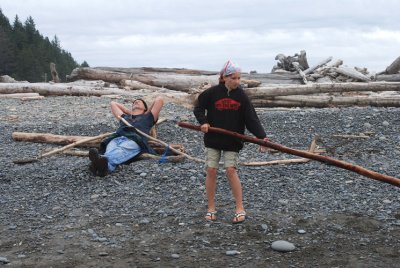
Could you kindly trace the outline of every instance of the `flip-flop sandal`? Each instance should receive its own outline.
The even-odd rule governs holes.
[[[207,212],[205,216],[206,220],[209,221],[215,221],[217,220],[216,213],[217,215],[217,211],[213,211],[211,212]]]
[[[239,224],[244,222],[246,218],[246,214],[243,210],[242,212],[235,213],[234,217],[232,221],[233,224]],[[243,220],[239,220],[239,218],[240,218],[243,217]]]

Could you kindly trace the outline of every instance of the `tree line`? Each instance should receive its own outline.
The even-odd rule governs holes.
[[[23,24],[17,14],[12,25],[11,25],[7,17],[2,12],[0,7],[0,75],[8,75],[17,80],[33,82],[46,82],[52,79],[50,72],[50,62],[56,63],[57,71],[62,82],[65,81],[66,75],[71,73],[73,69],[79,66],[87,67],[89,66],[85,60],[80,66],[74,59],[70,53],[61,48],[59,39],[55,35],[51,42],[48,37],[43,37],[36,28],[33,18],[30,15]]]

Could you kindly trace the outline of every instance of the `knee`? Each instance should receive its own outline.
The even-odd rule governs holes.
[[[226,174],[229,178],[230,177],[237,174],[236,168],[234,167],[227,167],[226,170]]]
[[[218,172],[217,168],[213,168],[209,167],[207,169],[207,174],[210,176],[215,177],[217,174],[217,170]]]

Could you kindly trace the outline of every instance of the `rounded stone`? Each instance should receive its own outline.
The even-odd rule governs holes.
[[[274,241],[271,245],[272,249],[278,251],[282,252],[286,252],[293,251],[295,248],[294,244],[291,243],[287,241],[281,240],[277,240],[279,241]]]

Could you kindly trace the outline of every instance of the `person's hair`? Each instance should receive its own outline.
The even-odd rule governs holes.
[[[220,74],[219,79],[219,84],[225,84],[225,80],[224,79],[223,80],[224,76],[223,74]],[[229,74],[228,76],[230,76]]]
[[[140,101],[142,102],[145,108],[144,111],[146,112],[148,109],[147,103],[142,99],[140,98],[136,99],[131,103],[133,103],[139,100]]]

